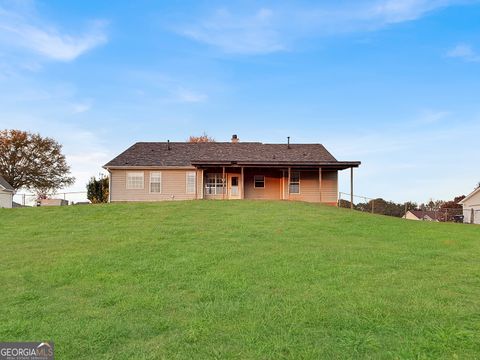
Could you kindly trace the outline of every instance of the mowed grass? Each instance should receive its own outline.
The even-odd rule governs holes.
[[[0,341],[54,340],[57,359],[445,359],[480,359],[480,226],[416,222],[361,213],[314,204],[288,202],[196,201],[0,210]]]

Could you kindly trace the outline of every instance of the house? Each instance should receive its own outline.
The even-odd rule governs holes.
[[[464,198],[464,199],[459,202],[463,207],[464,223],[480,224],[480,185],[475,190]]]
[[[13,200],[14,190],[12,186],[0,175],[0,208],[12,208],[13,206]]]
[[[433,221],[437,222],[441,220],[442,215],[440,212],[434,211],[414,210],[410,210],[402,217],[405,219],[412,220]]]
[[[326,203],[336,205],[338,198],[338,171],[351,168],[351,182],[353,195],[353,169],[360,165],[360,161],[339,161],[321,144],[277,144],[265,144],[258,142],[241,142],[235,134],[230,142],[189,143],[185,142],[138,142],[109,162],[103,167],[109,172],[110,182],[110,202],[209,199],[248,199],[295,200]]]

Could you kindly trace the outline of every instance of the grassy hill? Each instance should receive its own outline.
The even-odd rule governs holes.
[[[0,209],[0,337],[1,341],[54,340],[58,359],[271,359],[368,358],[399,359],[480,358],[480,227],[456,224],[414,222],[312,204],[285,202],[232,202],[199,201],[143,204],[120,204],[55,208]]]

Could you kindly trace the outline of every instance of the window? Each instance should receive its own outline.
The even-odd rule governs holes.
[[[162,186],[161,179],[162,181],[161,172],[151,172],[150,175],[150,192],[153,193],[161,193],[161,184]]]
[[[265,176],[261,175],[255,175],[254,178],[254,188],[265,188]]]
[[[291,194],[299,194],[300,192],[300,172],[296,171],[297,172],[291,172],[290,176],[290,180],[289,191]]]
[[[196,173],[194,172],[187,172],[186,175],[186,193],[189,194],[195,194]]]
[[[142,172],[128,172],[127,174],[126,187],[128,189],[144,189],[144,173]]]
[[[205,187],[205,194],[208,195],[220,195],[224,193],[224,185],[223,181],[222,174],[207,174],[206,178]]]

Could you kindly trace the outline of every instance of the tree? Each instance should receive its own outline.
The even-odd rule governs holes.
[[[441,209],[458,209],[462,208],[462,205],[458,204],[458,203],[466,197],[465,195],[461,195],[456,197],[452,200],[444,202],[441,206]]]
[[[205,132],[200,136],[190,136],[188,140],[188,142],[193,143],[200,143],[211,142],[215,142],[215,139],[211,137],[209,137]]]
[[[22,188],[34,191],[38,194],[47,194],[74,183],[75,179],[70,176],[70,169],[62,152],[62,147],[58,142],[51,138],[28,132],[19,130],[0,130],[0,173],[9,184],[16,190]]]
[[[101,174],[98,180],[93,176],[86,185],[87,189],[87,198],[93,203],[107,203],[109,196],[109,178],[106,176]]]
[[[390,216],[399,217],[403,217],[405,212],[405,207],[409,210],[415,209],[417,206],[417,204],[413,202],[407,202],[403,204],[397,203],[391,201],[387,201],[381,198],[377,198],[369,201],[365,203],[358,203],[355,208],[360,211],[368,212],[372,212],[372,211],[376,214],[380,214]]]

